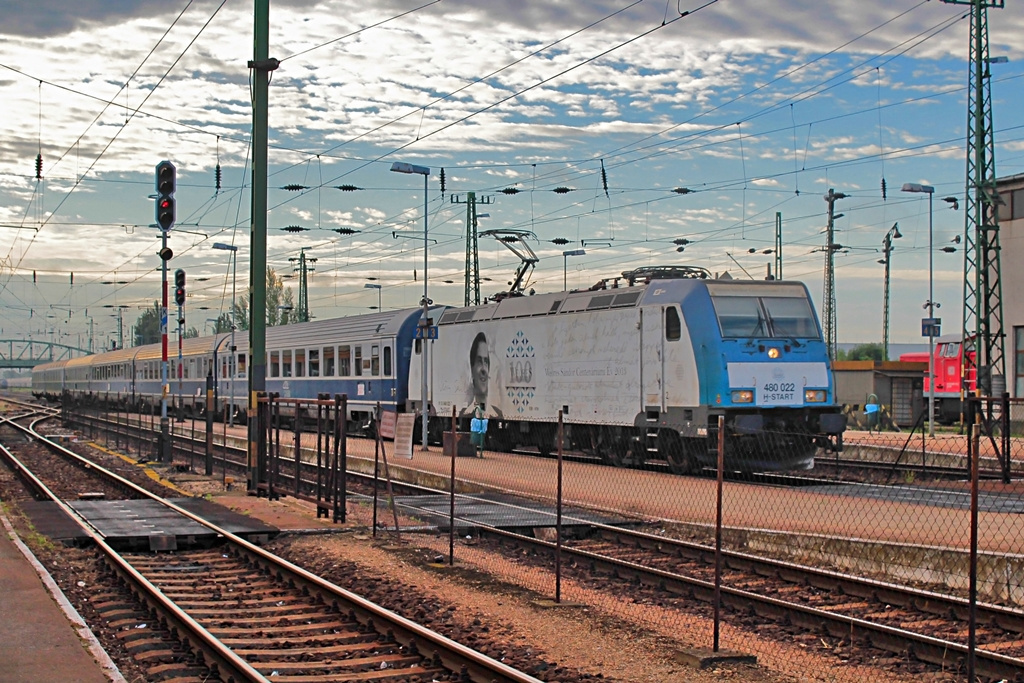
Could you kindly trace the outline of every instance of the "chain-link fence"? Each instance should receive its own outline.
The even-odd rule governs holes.
[[[800,673],[802,680],[1015,680],[1024,674],[1024,567],[1022,560],[1024,467],[1021,401],[969,400],[963,425],[931,429],[923,422],[901,431],[847,430],[842,452],[826,451],[811,433],[751,429],[724,421],[688,438],[647,423],[615,428],[560,414],[538,428],[479,419],[435,418],[429,447],[413,442],[418,429],[402,429],[403,417],[378,413],[366,439],[348,436],[344,396],[307,401],[262,397],[257,415],[257,472],[252,487],[263,495],[305,497],[337,521],[368,520],[374,531],[422,547],[435,562],[476,569],[558,606],[578,606],[657,636],[683,651],[694,648],[752,655],[769,668]],[[785,469],[784,463],[803,463],[808,452],[814,457],[811,469]]]

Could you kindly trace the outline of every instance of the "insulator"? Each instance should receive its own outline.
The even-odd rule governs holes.
[[[881,181],[881,192],[883,200],[887,200],[887,184],[884,176]]]
[[[573,188],[562,186],[553,189],[552,191],[557,194],[565,194],[571,192]]]
[[[280,188],[287,191],[300,191],[309,188],[303,185],[297,184],[289,184]]]
[[[446,175],[443,166],[440,171],[440,188],[442,196],[443,197],[446,191]]]
[[[517,189],[519,188],[512,187],[501,189],[500,192],[506,195],[513,195],[518,194],[521,190]]]
[[[218,163],[215,168],[215,188],[218,192],[221,188],[222,174],[222,169],[220,164]]]
[[[42,172],[43,160],[40,152],[37,156],[35,162],[35,176],[37,180],[42,180]]]
[[[552,243],[558,245],[565,245],[569,243],[571,241],[566,238],[562,238],[561,237],[550,240]]]
[[[296,225],[292,225],[281,228],[281,230],[291,233],[296,233],[309,230],[307,228]]]
[[[337,186],[334,188],[346,192],[351,192],[359,190],[360,188],[354,185],[348,184]]]
[[[608,184],[606,171],[602,159],[601,162],[601,175],[603,190],[607,198],[609,195]]]

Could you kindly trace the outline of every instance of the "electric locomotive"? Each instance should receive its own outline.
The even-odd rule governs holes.
[[[641,464],[649,460],[665,460],[674,472],[684,473],[717,463],[717,419],[723,415],[727,432],[726,467],[737,470],[757,471],[811,468],[817,450],[840,450],[847,420],[835,402],[833,380],[826,346],[806,287],[797,281],[759,281],[713,280],[705,269],[687,267],[652,267],[623,273],[621,278],[603,280],[589,290],[507,298],[475,307],[449,309],[442,314],[430,364],[433,405],[439,416],[480,414],[488,418],[488,438],[501,449],[530,445],[547,454],[553,446],[560,410],[575,447],[594,453],[610,464]],[[418,383],[418,362],[410,365],[410,385]]]

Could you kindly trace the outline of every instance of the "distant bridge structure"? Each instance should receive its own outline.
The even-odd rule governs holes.
[[[21,339],[0,339],[0,369],[7,368],[25,369],[34,367],[41,364],[89,354],[88,350],[53,342]]]

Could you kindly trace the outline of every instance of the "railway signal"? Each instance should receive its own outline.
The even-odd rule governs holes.
[[[185,282],[186,277],[184,269],[177,269],[175,272],[175,303],[180,306],[184,305],[186,297]]]
[[[163,160],[156,167],[156,188],[157,192],[156,207],[156,222],[163,231],[170,230],[175,221],[175,200],[174,195],[176,188],[176,167],[169,160]]]

